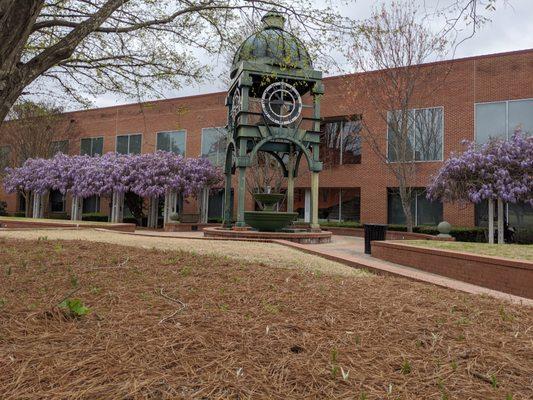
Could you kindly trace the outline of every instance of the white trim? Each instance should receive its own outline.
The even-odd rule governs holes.
[[[156,133],[156,137],[155,150],[153,151],[158,151],[158,138],[160,133],[183,133],[184,135],[184,144],[183,157],[186,157],[187,153],[187,130],[185,129],[181,129],[177,130],[171,130],[157,131]]]

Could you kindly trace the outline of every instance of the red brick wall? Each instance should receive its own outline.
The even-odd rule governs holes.
[[[372,256],[377,258],[455,279],[522,297],[533,298],[533,263],[519,260],[510,260],[494,257],[490,257],[440,250],[416,247],[403,244],[373,241],[372,246]]]
[[[430,93],[417,93],[415,101],[417,107],[444,107],[444,159],[453,151],[462,151],[461,140],[474,138],[474,103],[533,97],[533,49],[523,51],[469,58],[428,65],[446,76],[446,82]],[[185,129],[187,133],[186,144],[186,156],[197,157],[201,151],[201,129],[207,127],[224,126],[226,122],[225,93],[209,94],[68,113],[64,117],[77,128],[76,138],[70,142],[70,153],[79,155],[80,137],[104,136],[104,152],[115,150],[116,134],[143,133],[142,152],[150,152],[155,150],[156,131]],[[361,222],[387,223],[387,187],[397,187],[395,179],[365,141],[362,142],[362,164],[341,166],[323,171],[320,176],[320,186],[335,188],[361,188]],[[326,118],[351,114],[362,114],[365,121],[374,130],[383,132],[381,144],[386,146],[386,128],[384,122],[370,110],[368,97],[356,91],[358,81],[365,78],[365,73],[324,79],[326,93],[321,102],[322,116]],[[474,222],[473,205],[444,204],[444,219],[456,226],[472,226]],[[424,187],[440,166],[441,162],[424,162],[417,164],[416,186]],[[0,193],[0,198],[7,199],[9,212],[16,212],[16,197]],[[303,171],[295,187],[310,187],[309,175]],[[195,212],[197,208],[195,200],[185,203],[185,212]],[[107,211],[108,200],[102,200],[102,211]],[[253,199],[247,198],[247,208],[253,208]],[[302,169],[307,167],[302,161]]]

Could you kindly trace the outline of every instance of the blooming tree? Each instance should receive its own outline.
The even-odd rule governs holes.
[[[171,152],[157,151],[159,152],[136,155],[123,155],[115,153],[108,153],[100,157],[78,156],[68,156],[60,153],[50,159],[28,159],[20,168],[7,168],[3,184],[7,193],[13,193],[20,190],[29,191],[41,196],[52,190],[58,190],[63,194],[69,193],[76,198],[86,198],[94,195],[103,196],[123,195],[129,191],[143,198],[158,198],[163,196],[170,190],[176,193],[181,193],[185,196],[196,196],[203,187],[221,185],[223,174],[206,159],[186,159]]]
[[[461,201],[479,203],[485,200],[489,200],[489,230],[492,230],[493,212],[493,202],[498,200],[499,216],[499,234],[503,234],[503,202],[517,203],[521,202],[533,205],[533,137],[527,137],[517,130],[509,140],[492,140],[482,146],[478,146],[474,143],[469,144],[467,150],[460,154],[453,154],[444,164],[427,189],[427,195],[430,200]],[[491,240],[492,233],[488,232]]]

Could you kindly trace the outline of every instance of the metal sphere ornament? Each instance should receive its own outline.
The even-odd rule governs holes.
[[[267,120],[276,125],[287,125],[292,123],[300,117],[302,110],[302,99],[297,89],[293,86],[285,82],[275,82],[267,87],[263,93],[261,101],[263,113]]]

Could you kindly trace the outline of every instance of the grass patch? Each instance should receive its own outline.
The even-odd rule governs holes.
[[[420,247],[431,248],[455,251],[471,253],[475,254],[500,257],[512,259],[517,259],[533,261],[533,245],[503,244],[501,245],[495,244],[464,242],[452,242],[425,240],[410,240],[401,242],[403,243]]]

